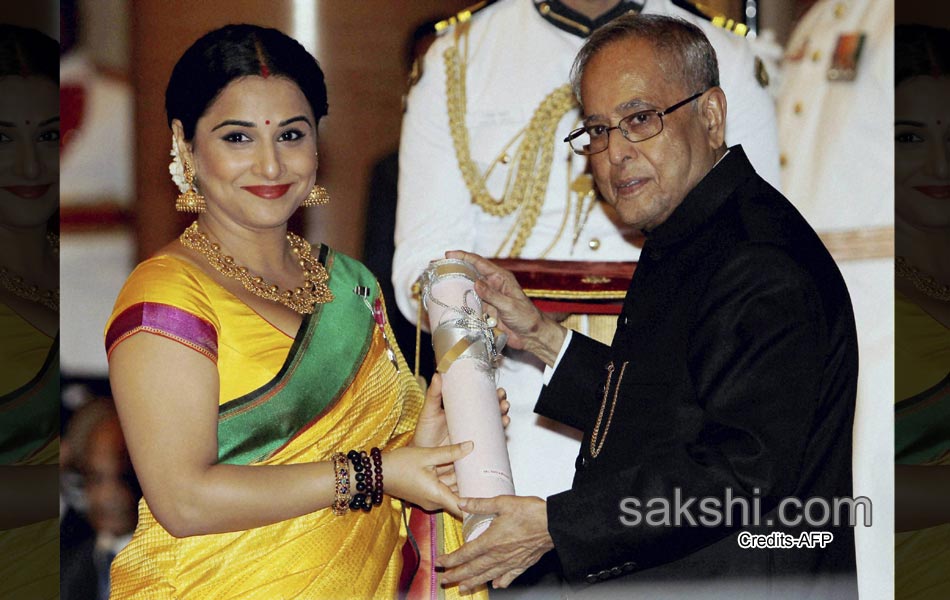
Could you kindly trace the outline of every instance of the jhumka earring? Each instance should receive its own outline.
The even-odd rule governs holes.
[[[176,200],[175,207],[178,212],[202,213],[206,211],[206,205],[205,198],[198,192],[194,183],[195,175],[194,168],[185,161],[184,169],[185,180],[188,187],[186,191],[179,194]]]
[[[319,206],[328,204],[330,200],[330,196],[327,190],[322,186],[315,184],[307,196],[302,203],[302,206],[307,207]]]

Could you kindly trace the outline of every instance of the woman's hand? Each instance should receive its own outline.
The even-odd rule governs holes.
[[[473,442],[467,441],[457,444],[432,448],[404,447],[383,454],[384,492],[417,505],[426,510],[443,509],[460,518],[462,516],[458,507],[459,497],[439,479],[436,471],[437,467],[451,464],[469,454],[474,447]]]
[[[431,448],[449,444],[448,429],[444,410],[442,406],[442,378],[440,374],[434,374],[426,391],[424,403],[419,416],[411,445],[419,447]]]
[[[442,378],[440,373],[434,374],[426,392],[425,401],[420,413],[411,446],[430,448],[447,445],[450,443],[445,413],[442,403]],[[502,388],[496,388],[497,397],[504,427],[508,426],[510,419],[507,415],[511,405],[507,400],[507,392]]]

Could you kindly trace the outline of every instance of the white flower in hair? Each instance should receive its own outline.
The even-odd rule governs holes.
[[[180,156],[179,148],[174,134],[172,137],[172,148],[170,154],[173,158],[168,167],[169,172],[174,182],[182,193],[186,193],[190,187],[186,180],[184,165]]]

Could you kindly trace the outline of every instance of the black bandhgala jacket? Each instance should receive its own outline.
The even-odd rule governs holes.
[[[781,498],[833,498],[851,496],[851,456],[858,367],[857,340],[849,293],[836,265],[814,231],[786,199],[756,174],[740,146],[733,147],[661,225],[648,234],[610,347],[576,333],[534,409],[539,413],[583,430],[584,437],[572,489],[548,498],[547,511],[554,547],[568,582],[601,590],[642,591],[653,597],[740,595],[750,597],[852,597],[857,595],[853,530],[829,525],[767,526]],[[707,496],[725,501],[728,487],[730,495],[759,501],[760,526],[699,526],[699,502]],[[802,531],[831,531],[835,539],[823,548],[749,549],[740,547],[737,536],[744,531],[763,536],[778,531],[798,537]],[[690,508],[698,526],[646,525],[649,500],[666,499],[674,517],[677,488],[682,502],[696,498]],[[633,496],[641,503],[641,524],[627,527],[633,514],[621,511],[620,501]],[[804,512],[792,505],[784,512],[793,518]],[[813,506],[809,516],[821,518],[820,506]],[[597,443],[591,437],[601,412]]]

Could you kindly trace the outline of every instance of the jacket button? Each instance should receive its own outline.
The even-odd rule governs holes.
[[[610,575],[608,571],[604,570],[598,573],[598,578],[602,581],[606,580],[610,578]]]
[[[596,583],[599,580],[597,575],[595,574],[589,574],[585,577],[585,581],[588,583],[592,584]]]
[[[622,570],[619,566],[616,566],[610,569],[610,573],[615,576],[617,576],[621,575],[623,571]]]
[[[587,458],[581,454],[575,459],[575,470],[587,469],[588,464]]]
[[[625,572],[631,572],[635,570],[636,570],[637,566],[635,562],[627,562],[622,565],[622,570]]]

